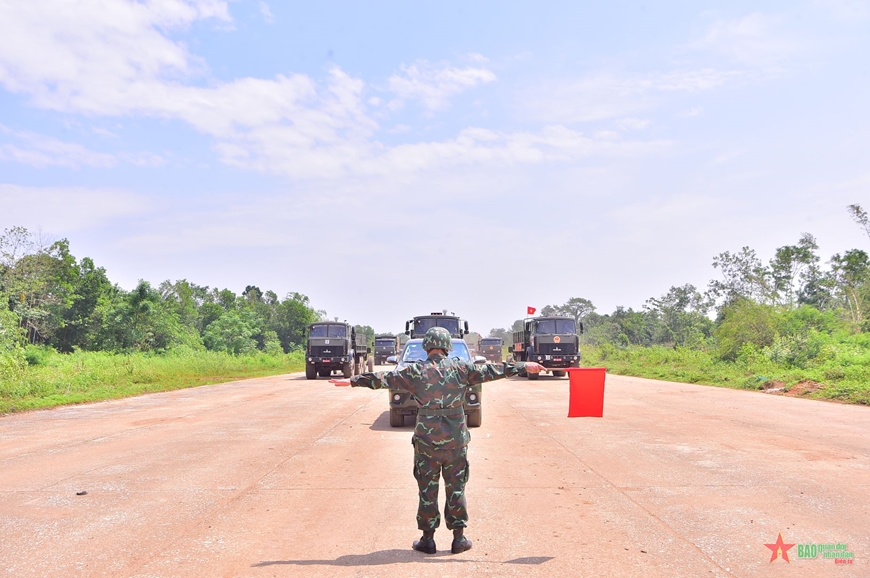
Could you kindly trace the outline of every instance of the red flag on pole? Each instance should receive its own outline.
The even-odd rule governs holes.
[[[536,308],[528,306],[527,309],[527,314],[530,315],[534,315],[536,311]]]

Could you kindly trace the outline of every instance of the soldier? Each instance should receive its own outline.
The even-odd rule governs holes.
[[[338,385],[349,385],[379,389],[392,386],[407,390],[418,400],[420,407],[412,441],[414,448],[414,475],[419,487],[419,500],[417,517],[418,527],[424,535],[413,543],[413,549],[430,554],[437,553],[433,534],[440,523],[440,514],[437,502],[439,487],[439,477],[443,475],[446,497],[444,515],[447,528],[453,531],[452,554],[460,553],[472,548],[472,542],[463,535],[468,520],[464,490],[469,474],[467,451],[470,435],[466,426],[463,404],[466,387],[519,374],[522,371],[537,373],[545,368],[536,363],[530,362],[477,365],[446,356],[452,349],[451,335],[443,327],[433,327],[426,332],[421,346],[428,352],[428,358],[393,372],[364,373],[349,380],[331,380]]]

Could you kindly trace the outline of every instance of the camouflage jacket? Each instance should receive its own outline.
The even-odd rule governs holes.
[[[351,378],[351,385],[357,387],[367,387],[372,389],[395,388],[407,390],[419,403],[421,410],[417,417],[413,438],[437,449],[457,449],[467,445],[470,439],[462,409],[465,396],[465,387],[516,375],[525,368],[525,362],[478,365],[434,353],[426,360],[416,362],[396,371],[388,372],[366,373]],[[428,411],[452,414],[453,415],[427,415]]]

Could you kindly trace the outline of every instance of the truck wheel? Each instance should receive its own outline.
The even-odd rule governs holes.
[[[373,372],[374,370],[374,359],[370,357],[368,360],[367,366],[367,370],[370,372]]]
[[[319,369],[319,373],[320,377],[330,377],[331,373],[331,370],[327,368]]]
[[[560,378],[565,376],[565,371],[553,371],[552,373],[554,377]]]
[[[390,408],[390,427],[402,427],[404,424],[404,415],[402,414],[396,409]]]
[[[478,409],[470,412],[466,414],[467,426],[470,427],[480,427],[482,422],[482,407]]]
[[[342,369],[344,379],[345,378],[349,378],[353,376],[353,366],[352,362],[346,362],[345,364],[344,362]]]
[[[363,360],[359,359],[353,362],[353,370],[355,375],[359,375],[361,373],[362,365],[362,361]]]
[[[527,378],[530,380],[536,380],[539,378],[540,374],[541,373],[535,373],[527,372]]]
[[[306,364],[306,378],[309,379],[316,379],[317,375],[317,371],[316,366],[312,364],[308,364],[307,366]]]

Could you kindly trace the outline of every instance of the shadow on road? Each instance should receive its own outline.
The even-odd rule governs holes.
[[[554,558],[545,556],[520,558],[503,562],[491,561],[473,560],[458,558],[447,552],[443,552],[433,555],[426,555],[410,550],[391,549],[366,554],[341,556],[332,560],[287,560],[263,561],[251,566],[255,568],[282,565],[314,566],[318,565],[331,566],[373,566],[393,564],[422,562],[427,563],[464,563],[487,564],[509,564],[540,565]]]
[[[463,563],[474,562],[470,560],[453,557],[449,552],[427,555],[410,550],[391,549],[358,555],[349,555],[341,556],[333,560],[289,560],[265,561],[252,565],[252,567],[262,567],[278,565],[298,565],[303,566],[316,565],[339,566],[373,566],[402,563],[425,562],[442,562]]]
[[[404,431],[402,430],[413,431],[415,424],[415,420],[410,417],[406,417],[404,421],[405,426],[399,427],[392,427],[389,423],[389,410],[385,410],[378,418],[377,417],[370,427],[371,430],[376,431]]]

